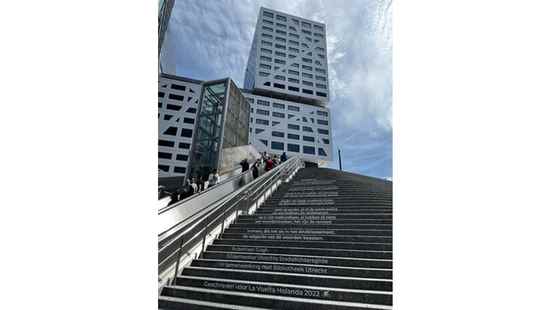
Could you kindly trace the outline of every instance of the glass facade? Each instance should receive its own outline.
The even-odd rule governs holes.
[[[219,147],[222,141],[222,128],[227,86],[227,81],[208,84],[203,86],[201,101],[200,102],[195,140],[193,154],[193,159],[191,163],[191,172],[190,176],[195,177],[202,175],[209,174],[212,169],[216,168],[218,163]]]
[[[229,78],[225,80],[206,83],[204,82],[197,120],[196,134],[194,142],[193,159],[191,163],[191,177],[207,177],[213,169],[218,169],[221,161],[222,148],[234,147],[248,144],[249,134],[249,123],[250,105],[239,89]]]

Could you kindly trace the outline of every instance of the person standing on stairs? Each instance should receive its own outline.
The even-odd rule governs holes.
[[[218,183],[219,176],[216,169],[213,169],[212,173],[209,175],[208,182],[209,182],[208,187],[212,187]]]
[[[252,172],[253,178],[254,179],[258,178],[259,174],[259,170],[257,166],[258,166],[258,161],[253,164]]]
[[[280,162],[283,163],[287,160],[287,156],[285,152],[284,151],[280,157]]]
[[[198,188],[196,180],[195,176],[194,178],[193,176],[191,185],[192,189],[192,195],[198,192]]]
[[[273,161],[269,156],[266,161],[265,168],[265,172],[266,172],[270,171],[273,167]]]
[[[242,173],[248,170],[249,170],[249,164],[247,160],[247,158],[246,158],[241,162],[240,163],[240,164],[242,168]]]

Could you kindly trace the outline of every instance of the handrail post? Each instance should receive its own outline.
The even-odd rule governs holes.
[[[206,242],[207,233],[205,230],[202,237],[202,243],[201,250],[202,254],[205,250],[205,246]]]
[[[173,286],[176,282],[176,279],[178,275],[178,273],[179,265],[182,253],[182,248],[184,241],[184,239],[181,239],[176,263],[174,276],[173,281]]]

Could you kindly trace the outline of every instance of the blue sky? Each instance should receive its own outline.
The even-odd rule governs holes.
[[[325,23],[327,28],[328,60],[331,97],[332,126],[334,146],[334,160],[329,167],[338,168],[337,148],[341,148],[343,169],[365,175],[385,178],[392,177],[392,75],[391,0],[351,0],[345,1],[327,0],[272,1],[264,0],[176,0],[161,55],[161,60],[167,73],[205,80],[231,77],[241,88],[258,13],[261,6]]]

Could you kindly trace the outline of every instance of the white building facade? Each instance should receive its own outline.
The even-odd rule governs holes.
[[[160,74],[158,84],[158,168],[160,177],[171,176],[185,176],[188,168],[192,143],[194,134],[194,129],[197,111],[202,88],[202,81],[169,75]]]
[[[329,100],[329,94],[326,40],[326,29],[324,24],[294,16],[262,7],[260,10],[244,80],[244,88],[269,95],[287,97],[291,100],[320,105],[326,105]]]
[[[326,107],[329,101],[329,91],[326,40],[326,28],[324,24],[310,20],[261,7],[244,78],[244,94],[250,101],[251,109],[250,142],[260,151],[266,151],[272,154],[280,154],[285,151],[290,156],[299,156],[303,159],[323,166],[333,159],[330,112]]]
[[[324,24],[261,7],[245,74],[244,87],[241,91],[250,104],[249,141],[258,151],[276,155],[286,152],[288,156],[300,156],[303,160],[324,166],[333,159],[333,144],[331,132],[331,115],[327,107],[329,100],[329,90],[326,45],[326,29]],[[203,85],[202,81],[160,73],[158,89],[159,130],[158,151],[158,165],[160,177],[186,176],[189,169],[196,118]]]
[[[280,154],[285,151],[288,156],[298,156],[307,161],[316,163],[323,166],[332,159],[331,121],[328,108],[305,104],[253,94],[246,90],[241,90],[251,105],[249,141],[260,152],[266,152],[270,154]]]

